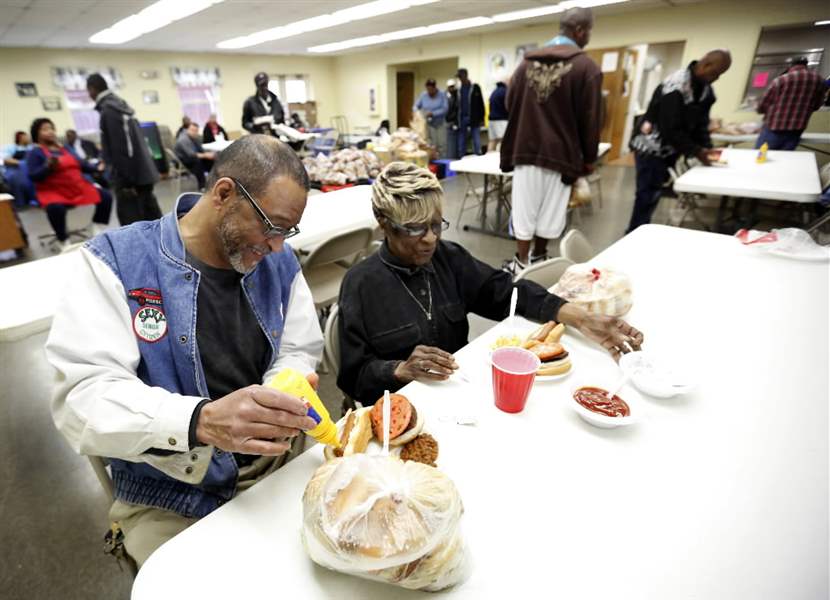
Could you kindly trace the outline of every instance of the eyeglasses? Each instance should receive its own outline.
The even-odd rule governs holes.
[[[446,219],[442,218],[440,222],[434,222],[427,224],[399,224],[387,218],[385,219],[393,229],[409,237],[416,238],[422,237],[426,234],[428,229],[431,229],[433,233],[437,236],[448,229],[450,224]]]
[[[287,229],[282,227],[276,226],[272,222],[261,208],[240,182],[231,178],[241,193],[246,198],[261,220],[265,227],[264,238],[271,239],[281,237],[285,239],[292,237],[300,233],[300,229],[296,225]]]

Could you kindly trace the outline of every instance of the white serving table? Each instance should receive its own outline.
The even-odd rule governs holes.
[[[500,167],[500,154],[497,150],[481,155],[468,155],[458,160],[451,162],[449,166],[451,170],[464,174],[467,181],[467,186],[462,204],[458,214],[456,228],[460,223],[465,207],[466,201],[470,196],[480,203],[479,216],[479,225],[462,225],[465,231],[477,231],[483,233],[508,238],[512,237],[507,233],[507,220],[511,207],[510,199],[505,189],[505,180],[513,176],[513,172],[503,172]],[[487,205],[490,193],[494,189],[496,196],[496,221],[492,227],[488,225]],[[479,194],[471,175],[484,175],[483,193]],[[598,162],[610,149],[612,144],[600,142],[598,152]]]
[[[712,141],[723,144],[754,143],[761,132],[753,134],[734,134],[712,133],[710,136]],[[830,144],[830,133],[814,132],[804,132],[801,137],[799,145],[804,145],[805,143]]]
[[[717,219],[716,230],[720,230],[727,197],[782,201],[809,204],[817,202],[822,190],[815,156],[812,152],[792,151],[769,151],[767,161],[760,164],[756,163],[757,150],[728,148],[723,151],[727,162],[726,166],[697,166],[684,173],[674,183],[674,191],[679,192],[697,193],[723,197]]]
[[[469,581],[440,594],[416,593],[332,572],[313,565],[300,542],[302,490],[323,458],[318,445],[165,544],[145,564],[134,583],[132,600],[185,597],[209,599],[300,596],[306,599],[460,598],[681,599],[733,600],[828,597],[828,271],[826,264],[799,262],[756,253],[727,236],[646,224],[591,261],[629,274],[635,300],[627,319],[645,333],[646,348],[686,367],[699,378],[699,388],[689,396],[667,400],[642,399],[643,422],[625,429],[598,430],[580,420],[570,407],[570,389],[579,382],[610,387],[620,374],[609,356],[571,331],[563,338],[574,359],[574,373],[563,381],[535,384],[525,412],[512,416],[494,408],[486,362],[493,329],[457,353],[458,362],[475,383],[410,384],[402,391],[425,413],[426,427],[440,443],[439,467],[455,481],[464,502],[463,530],[475,564]],[[472,414],[479,420],[476,426],[458,426],[452,417]]]
[[[216,152],[220,152],[225,149],[234,142],[231,140],[215,140],[214,142],[204,143],[202,145],[203,149],[207,151]]]
[[[21,339],[49,329],[57,305],[68,278],[74,270],[79,256],[77,252],[68,253],[0,269],[0,289],[8,291],[0,299],[0,342],[9,342]],[[299,224],[301,233],[289,240],[289,245],[300,251],[311,248],[337,234],[363,227],[374,227],[376,223],[371,206],[371,186],[355,186],[323,194],[309,196],[303,216]]]

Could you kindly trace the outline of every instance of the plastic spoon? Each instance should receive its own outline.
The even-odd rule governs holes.
[[[383,440],[383,456],[389,456],[389,446],[391,423],[391,409],[390,394],[389,390],[385,390],[382,410],[383,422],[383,429],[384,433]]]
[[[514,320],[517,306],[518,294],[518,288],[514,286],[512,290],[510,302],[509,319],[509,323],[511,328],[515,328]]]
[[[609,400],[613,400],[613,399],[627,382],[629,378],[628,374],[624,374],[614,387],[612,392],[608,393],[607,396]]]

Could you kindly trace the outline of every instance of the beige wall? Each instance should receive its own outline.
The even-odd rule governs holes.
[[[719,100],[713,109],[713,116],[736,121],[759,120],[755,113],[737,111],[762,26],[808,22],[828,17],[827,0],[800,0],[796,2],[776,0],[722,0],[690,5],[629,12],[597,19],[590,47],[597,48],[647,43],[686,41],[683,56],[684,63],[693,60],[712,48],[727,47],[733,51],[733,67],[714,85]],[[388,118],[386,114],[370,116],[368,112],[368,90],[372,85],[379,88],[379,107],[394,106],[393,98],[388,99],[390,87],[387,76],[387,65],[418,62],[441,58],[458,56],[459,66],[468,68],[473,81],[483,82],[486,53],[501,49],[514,49],[518,44],[542,43],[555,35],[559,23],[553,21],[544,25],[520,27],[500,32],[477,34],[474,30],[458,37],[432,40],[428,38],[384,48],[376,47],[363,52],[335,57],[336,92],[340,102],[340,109],[354,125],[370,125],[380,118]],[[811,130],[830,131],[830,112],[815,113],[810,125]]]
[[[170,66],[209,68],[219,67],[223,83],[220,94],[220,102],[223,124],[228,131],[241,130],[242,103],[254,90],[253,77],[259,70],[274,74],[306,74],[310,76],[318,108],[318,122],[327,125],[336,108],[333,70],[334,60],[329,57],[309,57],[151,52],[22,48],[0,48],[0,145],[11,143],[15,129],[28,130],[32,119],[46,115],[55,122],[59,133],[74,126],[61,91],[52,87],[50,70],[51,66],[111,66],[120,70],[125,84],[118,92],[136,111],[140,120],[150,120],[170,126],[174,132],[181,123],[181,104],[170,73]],[[38,98],[21,98],[16,95],[14,82],[36,82],[40,96],[61,96],[63,111],[45,113]],[[158,90],[159,103],[152,105],[142,104],[142,90]],[[160,78],[153,80],[140,79],[140,72],[144,70],[157,70]]]
[[[453,38],[421,40],[334,57],[309,57],[88,50],[0,48],[0,143],[9,143],[15,129],[27,129],[32,119],[44,114],[39,99],[17,98],[13,83],[17,81],[35,81],[40,95],[61,95],[50,83],[50,66],[110,65],[121,70],[126,86],[119,92],[135,108],[140,118],[177,128],[181,117],[179,100],[169,72],[170,66],[219,67],[222,73],[221,107],[224,124],[228,130],[240,130],[241,104],[252,91],[252,76],[261,69],[270,73],[307,74],[311,77],[321,125],[329,125],[331,115],[346,114],[352,129],[376,128],[381,118],[394,118],[394,65],[416,64],[416,93],[427,71],[434,71],[442,89],[445,77],[437,74],[451,64],[468,68],[472,80],[484,82],[486,54],[496,50],[514,51],[517,44],[542,43],[557,33],[557,21],[487,33],[466,32]],[[711,0],[705,3],[638,11],[598,18],[590,47],[598,48],[685,40],[684,63],[715,47],[730,47],[734,57],[733,67],[714,85],[719,98],[712,115],[735,121],[758,120],[758,114],[737,111],[762,25],[811,22],[828,16],[826,0],[783,1],[779,0]],[[830,113],[814,114],[809,129],[830,131]],[[61,132],[72,124],[65,106],[62,112],[49,113]],[[159,91],[159,105],[144,105],[140,95],[145,88]],[[141,80],[138,72],[150,69],[159,71],[159,80]],[[369,113],[369,88],[377,88],[377,111]],[[421,68],[425,63],[437,68]]]

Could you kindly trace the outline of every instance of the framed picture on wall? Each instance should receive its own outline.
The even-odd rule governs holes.
[[[520,65],[526,53],[538,48],[538,44],[534,43],[528,43],[530,44],[518,45],[516,48],[515,59],[515,63],[517,66]]]
[[[144,90],[142,93],[143,104],[159,104],[159,96],[157,90]]]
[[[15,85],[16,90],[19,97],[37,97],[38,93],[37,91],[36,84],[32,82],[16,82]]]
[[[61,99],[57,96],[45,96],[41,98],[43,109],[50,112],[59,111],[62,109]]]
[[[368,100],[369,100],[368,108],[369,106],[369,113],[373,116],[377,114],[377,86],[373,86],[369,88]]]

